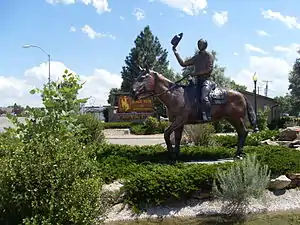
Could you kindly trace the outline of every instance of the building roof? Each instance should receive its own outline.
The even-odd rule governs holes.
[[[278,102],[272,98],[265,96],[257,94],[256,93],[257,98],[262,98],[268,100],[269,101],[273,101],[276,105]],[[254,96],[254,93],[253,92],[245,91],[240,91],[241,93],[249,95]]]

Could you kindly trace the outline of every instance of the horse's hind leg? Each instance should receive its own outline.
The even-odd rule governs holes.
[[[237,150],[235,156],[235,157],[240,158],[242,157],[244,145],[248,134],[248,132],[245,124],[243,118],[239,117],[241,118],[235,119],[228,119],[228,120],[230,123],[236,130],[238,134],[238,139]]]

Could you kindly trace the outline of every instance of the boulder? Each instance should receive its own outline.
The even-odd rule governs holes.
[[[300,173],[290,173],[292,174],[288,174],[287,176],[291,181],[290,185],[288,186],[291,188],[293,188],[300,187]]]
[[[269,139],[263,141],[261,141],[261,144],[274,146],[278,146],[280,145],[276,142]]]
[[[281,141],[292,141],[296,139],[300,139],[300,128],[299,126],[295,126],[293,127],[288,127],[284,129],[280,132],[278,140]]]
[[[286,176],[284,175],[282,175],[274,179],[271,179],[270,183],[269,184],[269,189],[279,190],[284,189],[290,185],[291,181],[291,179],[290,179]]]
[[[295,140],[291,142],[288,146],[290,148],[296,148],[300,147],[300,140]]]

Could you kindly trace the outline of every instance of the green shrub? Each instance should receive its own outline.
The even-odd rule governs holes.
[[[99,143],[103,142],[105,139],[105,137],[103,133],[103,122],[102,122],[99,120],[93,115],[89,113],[87,114],[83,114],[79,115],[78,119],[76,122],[76,126],[81,126],[83,129],[83,133],[82,131],[79,137],[82,142],[86,144],[90,144],[94,142]]]
[[[196,124],[194,125],[185,125],[184,130],[189,140],[191,140],[195,145],[202,146],[210,146],[215,145],[213,135],[215,132],[214,127],[210,124]]]
[[[264,140],[273,138],[274,136],[275,138],[279,135],[279,131],[277,130],[263,130],[256,133],[252,133],[248,135],[246,139],[245,146],[256,146],[260,145],[260,142]],[[230,135],[222,135],[218,136],[215,136],[214,138],[216,142],[225,147],[232,147],[237,145],[237,135],[234,136]]]
[[[245,211],[249,205],[250,198],[261,199],[264,195],[265,191],[270,181],[270,172],[267,165],[262,165],[257,159],[255,154],[248,154],[245,159],[234,164],[226,171],[218,169],[216,174],[217,178],[214,182],[213,187],[213,194],[218,198],[227,203],[223,210],[224,210],[226,214],[233,215],[233,214],[242,215],[246,212]]]
[[[224,120],[218,120],[220,121],[216,121],[212,122],[212,124],[214,128],[216,133],[230,133],[235,131],[235,129],[233,127],[228,121]]]
[[[102,181],[99,177],[99,172],[96,161],[89,157],[94,150],[80,142],[78,137],[86,131],[80,126],[76,126],[80,105],[87,99],[78,99],[77,95],[82,86],[79,82],[79,77],[65,71],[61,82],[52,82],[49,88],[46,84],[43,90],[35,89],[31,91],[32,94],[41,93],[44,109],[30,109],[25,124],[19,123],[15,117],[10,117],[15,126],[6,132],[7,141],[0,146],[3,153],[0,162],[0,224],[6,224],[78,224],[93,224],[96,218],[104,212],[100,197],[100,193]],[[16,143],[8,143],[16,139]]]
[[[269,107],[265,107],[267,108],[263,110],[259,109],[258,111],[257,120],[257,125],[259,129],[260,130],[264,130],[268,129],[268,116],[270,112],[270,108]]]
[[[103,125],[104,129],[117,129],[130,128],[133,124],[134,123],[128,122],[105,122]]]
[[[186,166],[178,164],[173,166],[169,165],[162,166],[158,165],[150,168],[145,168],[141,169],[136,173],[128,178],[125,182],[123,188],[125,192],[125,201],[138,209],[154,204],[155,205],[159,205],[164,203],[171,199],[178,199],[183,196],[187,197],[196,191],[203,188],[203,190],[207,189],[212,183],[218,165],[194,165]],[[223,164],[218,166],[227,168],[228,164]]]
[[[170,198],[177,199],[181,197],[187,197],[195,191],[204,190],[211,190],[216,174],[217,168],[224,170],[228,170],[233,163],[217,164],[183,164],[184,161],[195,160],[214,160],[224,158],[232,157],[236,149],[230,149],[222,147],[201,147],[195,146],[182,148],[182,155],[177,158],[176,161],[169,159],[165,149],[160,146],[132,146],[106,145],[98,149],[97,156],[101,171],[106,171],[109,182],[113,181],[110,177],[117,179],[124,178],[125,182],[126,202],[133,206],[141,209],[150,204],[166,204]],[[256,154],[261,165],[267,165],[273,177],[283,174],[300,171],[300,152],[281,146],[249,146],[245,148],[245,153],[250,154]],[[105,168],[100,166],[105,164]]]

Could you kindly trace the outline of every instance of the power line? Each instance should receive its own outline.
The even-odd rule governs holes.
[[[268,84],[272,82],[273,81],[268,80],[264,80],[261,82],[265,82],[266,84],[265,91],[265,95],[267,98],[268,94]]]

